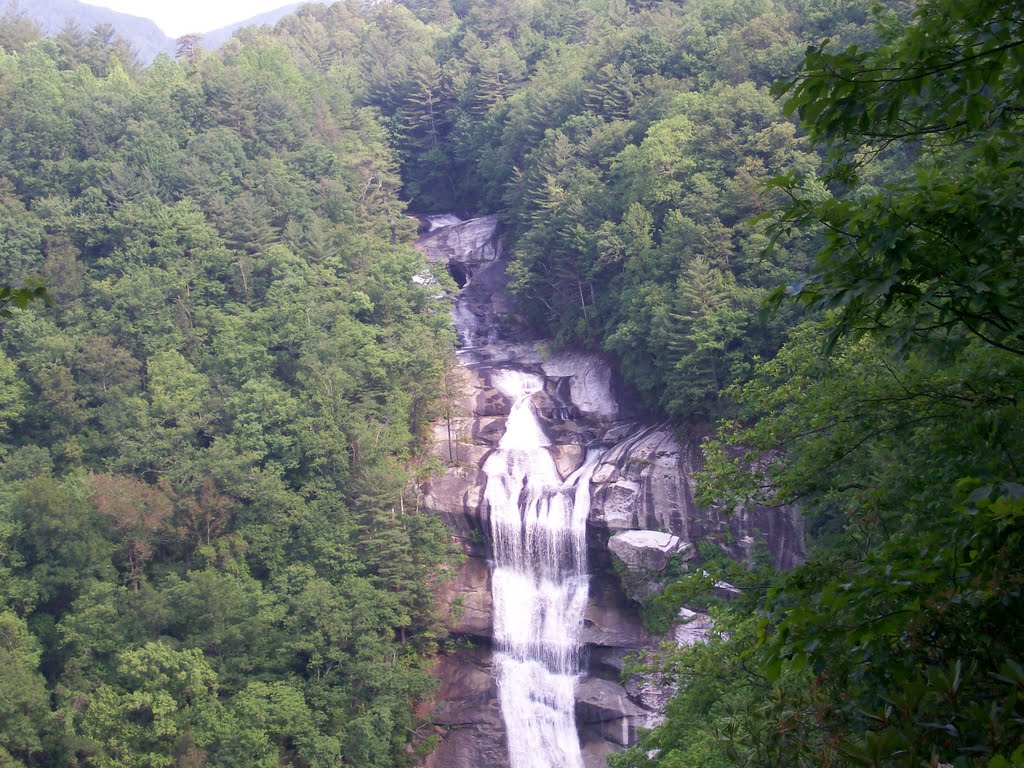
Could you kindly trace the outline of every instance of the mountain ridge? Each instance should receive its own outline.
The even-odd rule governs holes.
[[[90,31],[98,24],[108,24],[135,47],[140,63],[147,64],[162,52],[174,57],[177,38],[167,35],[149,18],[121,12],[77,0],[13,0],[4,6],[6,13],[21,14],[39,26],[41,31],[48,36],[56,35],[69,20]],[[203,45],[208,48],[218,48],[238,30],[246,26],[273,25],[281,18],[299,8],[303,3],[291,3],[216,29],[201,32]]]

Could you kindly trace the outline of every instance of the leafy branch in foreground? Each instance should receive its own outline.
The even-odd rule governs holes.
[[[1017,480],[1024,442],[1024,418],[1017,395],[1024,372],[1020,357],[974,342],[948,365],[917,351],[899,360],[874,340],[842,341],[829,359],[820,357],[821,340],[829,331],[809,324],[797,329],[776,359],[758,365],[750,382],[732,392],[744,411],[708,448],[710,459],[701,482],[704,498],[740,505],[751,497],[774,503],[799,503],[816,553],[806,564],[747,589],[741,601],[716,608],[717,635],[708,646],[673,651],[656,670],[681,688],[668,710],[668,720],[615,763],[620,768],[696,768],[700,766],[870,766],[874,768],[918,768],[945,763],[960,768],[1021,765],[1024,715],[1019,638],[1024,630],[1024,489]]]
[[[45,301],[48,305],[52,301],[42,281],[29,278],[22,286],[0,286],[0,317],[8,317],[12,316],[11,306],[21,309],[26,307],[33,301]]]
[[[772,185],[792,198],[775,221],[776,235],[817,228],[825,238],[813,276],[774,293],[776,305],[791,296],[811,309],[839,311],[828,343],[848,334],[878,333],[902,347],[915,340],[951,339],[960,344],[967,335],[1016,354],[1024,354],[1024,241],[1024,213],[1018,204],[1024,188],[1024,20],[1019,4],[1008,0],[973,2],[928,1],[918,5],[908,25],[890,24],[884,45],[865,53],[854,47],[832,53],[826,43],[809,48],[799,75],[774,87],[788,113],[798,113],[803,128],[831,159],[814,184],[797,174],[779,177]]]

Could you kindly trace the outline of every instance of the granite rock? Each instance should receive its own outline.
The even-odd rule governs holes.
[[[685,559],[691,559],[695,554],[694,546],[683,541],[677,536],[664,532],[644,530],[630,530],[617,533],[609,538],[608,547],[611,552],[629,571],[662,571],[668,566],[670,556],[680,555]]]

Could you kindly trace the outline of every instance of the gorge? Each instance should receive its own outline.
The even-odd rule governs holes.
[[[271,26],[248,27],[215,51],[187,34],[177,52],[143,65],[121,27],[35,27],[28,5],[59,6],[39,0],[0,12],[0,764],[7,768],[238,768],[727,768],[765,766],[1024,768],[1024,132],[1024,22],[1019,1],[873,0],[414,0],[308,3]]]
[[[423,488],[427,507],[441,515],[461,544],[467,558],[445,597],[454,617],[452,632],[467,641],[464,648],[441,657],[436,673],[443,685],[428,719],[440,729],[440,746],[426,761],[427,768],[599,768],[608,754],[635,743],[638,729],[657,725],[667,693],[643,680],[620,681],[624,658],[632,652],[655,650],[662,641],[697,642],[708,629],[708,617],[686,610],[666,637],[651,636],[638,617],[638,602],[665,582],[668,572],[698,559],[697,541],[713,540],[739,560],[765,545],[777,567],[788,567],[804,558],[802,525],[794,510],[753,508],[727,519],[694,504],[692,475],[701,465],[700,434],[680,437],[671,427],[640,413],[606,357],[593,353],[554,351],[521,317],[507,288],[506,254],[497,217],[486,216],[463,222],[450,215],[421,218],[423,233],[416,244],[430,262],[443,264],[461,289],[452,313],[460,346],[447,417],[435,427],[435,448],[446,469]]]

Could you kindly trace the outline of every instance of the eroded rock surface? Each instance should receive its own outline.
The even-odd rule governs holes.
[[[595,529],[594,536],[603,541],[622,531],[653,530],[671,533],[692,546],[704,539],[713,540],[739,561],[751,557],[758,546],[766,547],[776,569],[787,569],[805,559],[803,521],[798,511],[790,508],[770,508],[757,506],[726,516],[715,510],[698,507],[694,500],[695,476],[703,468],[702,434],[677,435],[667,424],[641,427],[620,438],[606,454],[594,476],[594,501],[590,522]]]
[[[441,263],[463,273],[465,279],[461,280],[455,278],[460,287],[464,286],[480,268],[496,261],[503,255],[504,250],[497,215],[488,215],[460,222],[456,225],[435,228],[419,238],[415,245],[424,255],[428,263]]]
[[[439,746],[423,763],[424,768],[509,768],[504,727],[499,705],[493,670],[493,660],[488,649],[470,648],[441,658],[434,673],[441,682],[433,710],[429,715],[441,737]]]

